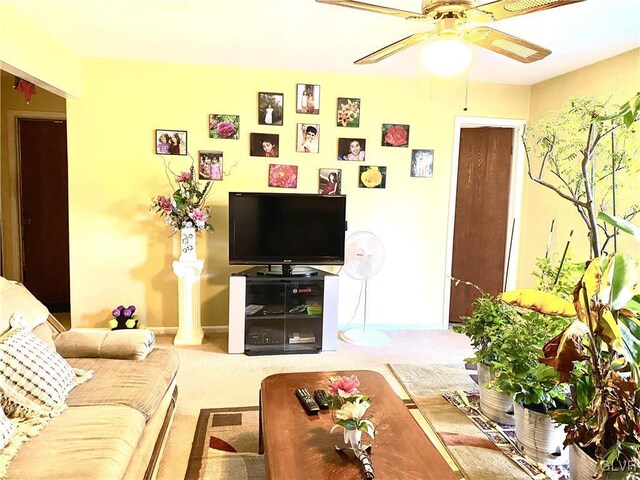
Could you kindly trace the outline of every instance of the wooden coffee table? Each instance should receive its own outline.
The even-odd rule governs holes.
[[[337,372],[288,373],[272,375],[264,379],[261,386],[260,403],[260,450],[264,451],[267,478],[276,480],[321,479],[325,480],[362,479],[362,466],[350,450],[344,453],[336,452],[334,446],[345,446],[342,436],[342,430],[330,433],[333,422],[330,410],[323,410],[317,415],[308,415],[295,395],[295,388],[305,388],[313,395],[314,389],[327,389],[327,381],[330,376],[356,374],[360,382],[360,391],[370,396],[372,405],[368,411],[368,417],[377,425],[377,434],[370,454],[377,479],[453,480],[457,478],[400,399],[381,374],[371,371]],[[369,437],[363,434],[363,443],[369,443]]]

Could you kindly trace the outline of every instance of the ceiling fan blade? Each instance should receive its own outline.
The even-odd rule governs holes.
[[[542,59],[551,54],[550,50],[519,38],[488,27],[480,27],[471,30],[465,34],[465,39],[471,43],[524,63],[531,63]]]
[[[493,16],[495,20],[521,15],[580,2],[585,0],[498,0],[493,2],[475,7],[469,10],[476,10],[489,13]]]
[[[363,64],[370,64],[375,63],[418,43],[426,39],[427,35],[424,33],[418,33],[413,35],[412,35],[386,46],[354,62],[356,64],[362,65]]]
[[[356,1],[348,0],[316,0],[316,2],[341,6],[367,11],[401,17],[406,19],[413,18],[427,18],[420,13],[408,11],[387,7]]]

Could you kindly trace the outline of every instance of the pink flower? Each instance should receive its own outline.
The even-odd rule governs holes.
[[[349,377],[344,376],[332,377],[329,378],[330,386],[330,394],[335,396],[339,396],[345,398],[359,393],[357,388],[360,384],[360,383],[356,375],[352,375]]]
[[[173,204],[170,198],[162,196],[158,196],[157,199],[158,206],[166,213],[171,213],[173,209]]]
[[[181,172],[176,178],[176,182],[178,182],[178,183],[192,180],[192,174],[189,172]]]
[[[271,164],[269,171],[269,187],[296,188],[297,184],[297,177],[298,167],[289,165]]]
[[[235,125],[228,121],[224,121],[217,124],[216,127],[218,134],[221,138],[228,138],[234,135],[236,131]]]
[[[195,208],[192,212],[187,215],[195,222],[197,226],[202,227],[204,226],[204,224],[208,218],[208,214],[204,211],[198,208]]]

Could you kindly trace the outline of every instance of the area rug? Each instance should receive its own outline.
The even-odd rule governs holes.
[[[258,407],[206,409],[201,410],[197,423],[186,473],[185,480],[264,480],[265,472],[263,456],[258,453],[259,412]]]
[[[437,434],[468,480],[495,480],[499,479],[536,480],[545,479],[562,480],[566,472],[565,468],[540,465],[522,455],[515,446],[514,427],[493,422],[484,416],[479,409],[479,398],[473,372],[463,365],[432,365],[424,366],[395,364],[389,366],[396,377],[403,386],[426,420]]]

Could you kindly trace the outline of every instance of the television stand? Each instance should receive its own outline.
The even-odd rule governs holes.
[[[257,275],[272,276],[295,277],[304,277],[317,276],[318,272],[315,270],[308,267],[298,267],[294,265],[283,265],[273,266],[269,265],[268,267],[261,269],[257,271]]]
[[[255,267],[231,275],[229,293],[229,334],[228,353],[243,353],[247,355],[300,354],[318,353],[323,350],[337,350],[337,327],[338,275],[314,269],[315,276],[264,275],[265,267]]]

